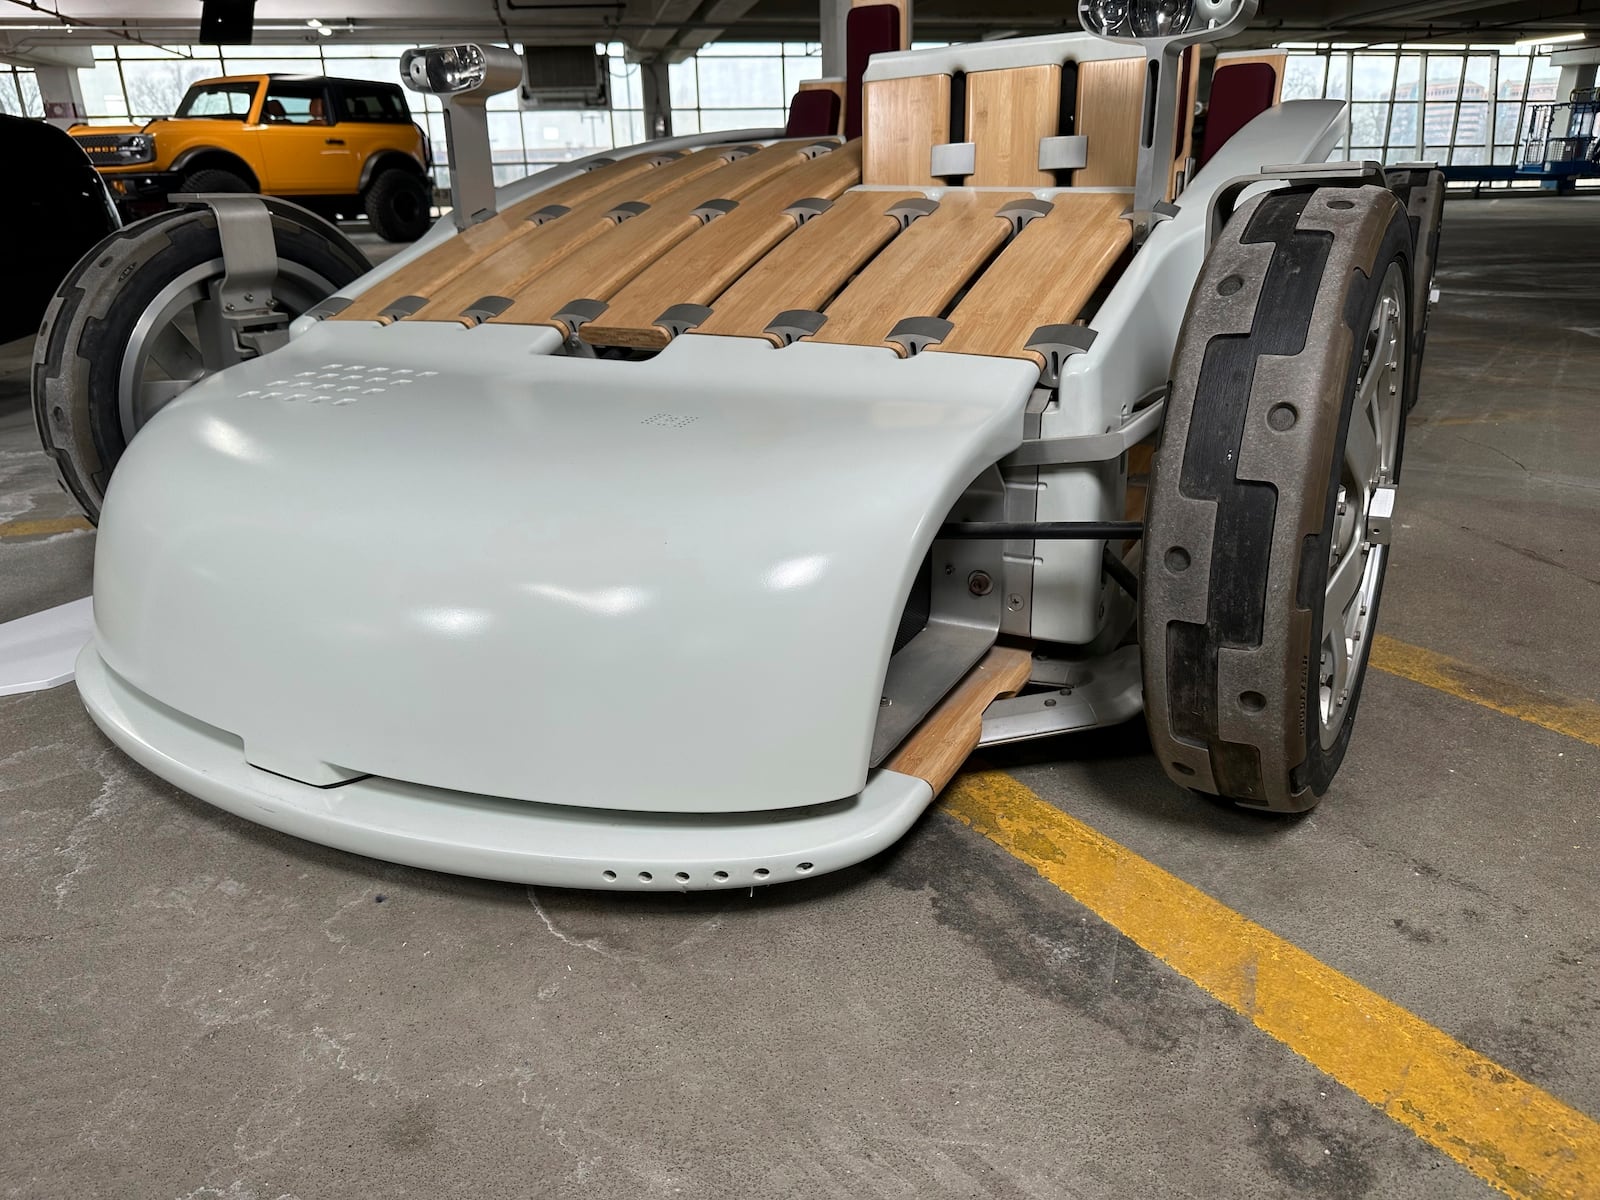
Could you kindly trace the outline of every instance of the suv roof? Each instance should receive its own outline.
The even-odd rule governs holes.
[[[398,82],[376,81],[355,78],[308,74],[272,73],[243,73],[195,80],[190,86],[203,86],[228,82],[254,80],[265,78],[277,81],[301,83],[316,83],[321,82],[365,88],[379,87],[403,90]]]

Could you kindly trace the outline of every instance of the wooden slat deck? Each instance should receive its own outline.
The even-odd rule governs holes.
[[[865,84],[863,183],[900,186],[938,186],[945,182],[930,175],[931,147],[949,141],[951,90],[951,76],[941,74],[874,81]]]
[[[558,262],[505,293],[515,303],[492,321],[501,324],[553,323],[555,315],[573,299],[609,300],[622,286],[703,225],[693,210],[714,199],[738,199],[808,161],[805,152],[817,139],[798,139],[773,144],[739,159],[693,185],[676,189],[647,210],[561,258]]]
[[[895,236],[900,221],[886,213],[897,203],[924,196],[920,191],[846,191],[826,213],[808,222],[750,268],[712,303],[715,313],[693,333],[762,337],[776,344],[780,340],[764,331],[779,313],[795,309],[819,310],[875,253]]]
[[[825,310],[828,320],[810,341],[869,346],[884,345],[893,326],[906,317],[941,316],[952,300],[1003,242],[1011,227],[1008,219],[995,214],[1006,202],[1029,197],[1027,193],[949,191],[943,194],[936,211],[914,222],[865,268]]]
[[[1146,66],[1144,58],[1089,61],[1079,64],[1076,133],[1087,138],[1088,165],[1074,173],[1074,187],[1100,186],[1132,187],[1135,183],[1143,106],[1143,92]]]
[[[1023,348],[1038,326],[1074,322],[1131,241],[1131,224],[1121,218],[1130,198],[1120,193],[1063,193],[1052,197],[1053,211],[1029,223],[984,272],[949,316],[955,327],[947,339],[927,350],[1031,359],[1043,367],[1043,356]]]
[[[339,315],[339,319],[372,320],[393,301],[405,295],[431,296],[451,280],[472,269],[514,241],[533,235],[540,244],[550,237],[555,221],[539,236],[527,220],[533,213],[554,204],[574,210],[562,218],[571,230],[591,210],[602,214],[624,201],[643,198],[718,166],[717,155],[702,153],[652,167],[650,154],[639,155],[590,171],[537,193],[457,235],[373,286]]]
[[[966,139],[975,145],[975,172],[965,180],[970,187],[1054,187],[1054,174],[1038,169],[1039,140],[1059,134],[1062,70],[1057,64],[974,72],[966,78]]]
[[[583,327],[580,335],[590,344],[647,349],[662,349],[669,340],[668,331],[654,323],[663,311],[676,304],[709,304],[763,256],[798,227],[795,217],[783,211],[798,200],[814,198],[833,199],[860,180],[861,144],[857,141],[797,166],[750,192],[734,211],[711,222],[668,251],[614,295],[605,314]]]
[[[402,295],[425,295],[431,302],[410,319],[454,321],[479,298],[490,295],[510,295],[523,281],[547,269],[617,225],[605,215],[622,203],[635,201],[654,205],[732,164],[725,159],[727,146],[703,149],[637,176],[572,207],[570,212],[539,227],[524,222],[519,232],[492,253],[463,261],[458,252],[453,266],[437,284],[423,291],[412,290],[407,281],[382,280],[385,304]],[[454,241],[444,243],[437,252],[449,252]]]

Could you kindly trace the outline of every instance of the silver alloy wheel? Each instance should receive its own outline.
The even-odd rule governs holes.
[[[1375,603],[1389,546],[1371,538],[1368,531],[1375,489],[1394,486],[1403,407],[1409,325],[1403,272],[1398,262],[1391,264],[1384,279],[1365,342],[1348,431],[1342,453],[1327,584],[1322,613],[1323,638],[1319,674],[1321,745],[1328,750],[1335,744],[1346,719],[1354,682],[1369,651]]]
[[[188,270],[165,286],[140,315],[124,349],[118,377],[118,407],[123,438],[126,443],[162,407],[197,382],[233,363],[203,333],[206,322],[216,320],[216,291],[225,271],[220,257]],[[279,259],[279,273],[273,284],[273,295],[290,318],[310,308],[335,290],[334,284],[291,260]]]

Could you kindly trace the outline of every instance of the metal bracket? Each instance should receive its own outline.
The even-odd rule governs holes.
[[[762,149],[762,146],[755,144],[744,144],[723,151],[720,157],[729,162],[735,161],[740,158],[750,155]]]
[[[1335,163],[1289,164],[1263,167],[1259,173],[1234,178],[1223,183],[1214,194],[1209,211],[1207,226],[1207,250],[1211,247],[1237,208],[1240,197],[1245,190],[1258,183],[1282,183],[1291,186],[1341,186],[1356,187],[1369,185],[1388,187],[1383,166],[1373,160]]]
[[[185,206],[203,205],[211,209],[216,218],[224,266],[224,277],[215,285],[220,324],[199,330],[221,364],[228,365],[272,351],[287,343],[289,318],[279,307],[270,287],[277,278],[279,263],[270,212],[259,195],[224,193],[181,193],[171,197],[172,202]]]
[[[640,201],[630,201],[619,204],[605,214],[605,218],[619,224],[633,217],[648,211],[651,205]]]
[[[419,311],[429,303],[428,298],[416,295],[407,295],[396,300],[379,312],[379,318],[387,324],[403,320]]]
[[[902,230],[908,227],[911,223],[936,211],[939,206],[937,201],[923,197],[918,197],[899,202],[885,211],[885,215],[896,218],[899,222]]]
[[[587,173],[605,166],[613,165],[617,160],[613,158],[603,156],[598,157],[583,165],[581,169],[583,173]]]
[[[797,201],[782,210],[784,214],[793,217],[797,226],[801,226],[830,209],[834,201],[816,197],[808,197]]]
[[[905,349],[907,356],[914,356],[930,345],[942,342],[954,329],[953,322],[937,317],[910,317],[901,320],[893,328],[884,340],[898,344]]]
[[[584,298],[571,300],[553,315],[553,319],[563,324],[567,330],[568,342],[575,341],[579,331],[583,325],[599,317],[609,307],[605,301]]]
[[[1374,489],[1369,509],[1365,540],[1374,545],[1389,545],[1392,538],[1396,497],[1396,488],[1392,486],[1379,486]]]
[[[1040,171],[1064,171],[1081,169],[1087,166],[1087,137],[1080,135],[1047,136],[1040,139],[1037,166]]]
[[[1130,448],[1153,434],[1161,425],[1164,415],[1164,399],[1140,410],[1118,429],[1102,434],[1073,436],[1026,441],[1015,451],[1001,460],[1002,468],[1052,466],[1108,461],[1119,458]]]
[[[647,161],[650,166],[657,167],[667,165],[683,157],[684,151],[664,151],[651,156]]]
[[[828,141],[818,141],[802,148],[800,152],[806,159],[814,159],[838,149],[840,143]]]
[[[514,302],[511,298],[497,295],[487,295],[479,299],[461,313],[462,318],[472,319],[474,327],[492,318],[500,315],[510,308]]]
[[[998,745],[1120,723],[1138,714],[1142,708],[1142,686],[1139,647],[1129,645],[1099,658],[1057,664],[1036,654],[1034,684],[1039,684],[1041,675],[1056,676],[1051,689],[993,701],[984,712],[980,746]]]
[[[307,311],[306,316],[319,321],[328,319],[343,311],[353,303],[353,299],[341,296],[333,296],[326,299]]]
[[[682,303],[671,306],[664,311],[654,320],[653,324],[666,330],[670,337],[675,338],[703,323],[713,315],[713,310],[709,306],[689,303]]]
[[[1052,389],[1059,386],[1061,370],[1067,358],[1075,354],[1088,352],[1099,334],[1086,326],[1070,324],[1057,324],[1038,327],[1024,347],[1040,354],[1046,359],[1040,375],[1041,384]]]
[[[1011,224],[1011,233],[1013,237],[1034,220],[1047,215],[1053,210],[1054,206],[1050,201],[1029,198],[1011,201],[996,211],[996,216],[1008,219]]]
[[[728,199],[713,199],[704,203],[692,210],[691,216],[699,219],[703,224],[707,224],[718,217],[728,214],[738,207],[739,201]]]
[[[544,207],[531,214],[527,218],[528,222],[536,226],[542,225],[566,215],[571,211],[569,207],[557,204],[552,204]]]
[[[816,333],[825,324],[827,317],[819,311],[795,309],[781,312],[765,328],[764,332],[775,335],[781,339],[782,345],[787,346],[802,338]]]
[[[1133,239],[1136,244],[1140,244],[1147,239],[1156,226],[1177,216],[1181,210],[1178,205],[1167,201],[1161,201],[1154,205],[1147,211],[1141,212],[1131,207],[1121,214],[1121,219],[1128,220],[1133,227]]]
[[[936,177],[955,177],[972,175],[976,170],[976,145],[972,142],[941,143],[931,146],[929,154],[929,175]]]

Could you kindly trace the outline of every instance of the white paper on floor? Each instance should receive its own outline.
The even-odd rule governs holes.
[[[0,624],[0,696],[25,693],[54,687],[74,678],[74,660],[93,634],[92,598],[85,598]]]

